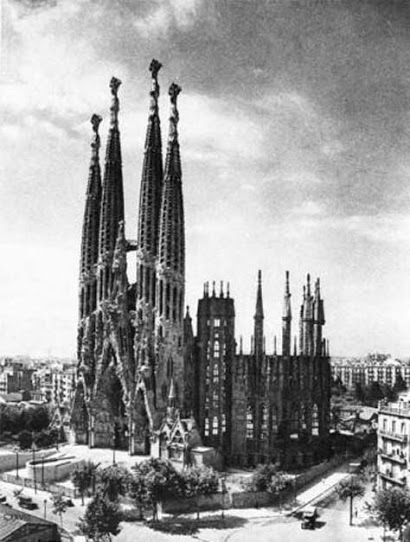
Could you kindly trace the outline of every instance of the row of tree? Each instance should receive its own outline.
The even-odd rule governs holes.
[[[398,397],[398,394],[406,390],[407,388],[406,384],[401,374],[397,374],[394,386],[390,386],[386,384],[375,381],[367,385],[356,383],[352,391],[354,399],[360,403],[369,406],[377,407],[378,401],[385,399],[389,401],[396,401]],[[349,392],[341,380],[339,376],[333,380],[331,389],[334,402],[338,397],[343,398]]]
[[[93,496],[78,527],[84,535],[95,541],[118,534],[121,515],[118,499],[122,496],[127,496],[131,498],[139,511],[140,520],[144,518],[144,512],[147,507],[151,509],[153,521],[158,521],[158,508],[160,503],[166,500],[174,498],[183,499],[192,499],[196,501],[197,516],[199,519],[199,498],[204,495],[210,495],[218,492],[220,481],[219,474],[209,467],[192,467],[181,472],[176,471],[170,462],[154,458],[137,464],[130,470],[117,465],[101,468],[90,461],[80,464],[73,470],[71,479],[81,496],[83,505],[85,495]]]
[[[21,431],[39,432],[48,427],[50,423],[50,418],[49,409],[45,406],[41,405],[22,408],[12,405],[0,405],[0,434],[7,432],[17,436]]]

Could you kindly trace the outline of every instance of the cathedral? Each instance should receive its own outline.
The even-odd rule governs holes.
[[[235,338],[235,306],[228,289],[204,286],[203,296],[198,303],[196,337],[188,308],[184,313],[185,267],[185,233],[180,150],[178,134],[178,96],[181,89],[175,82],[169,87],[170,112],[164,164],[158,102],[159,94],[158,73],[162,65],[154,59],[150,65],[152,83],[141,180],[137,240],[131,240],[125,233],[121,145],[119,125],[119,80],[113,77],[110,83],[112,99],[103,173],[100,166],[99,115],[93,115],[91,121],[93,136],[82,233],[80,258],[77,386],[72,408],[71,423],[76,442],[91,447],[104,447],[128,450],[130,454],[149,454],[184,463],[205,461],[205,457],[220,457],[220,464],[249,465],[274,461],[284,466],[308,465],[327,455],[330,399],[330,369],[327,342],[323,339],[324,311],[319,279],[311,286],[309,274],[304,290],[299,323],[299,342],[292,345],[289,275],[286,273],[281,352],[268,354],[265,348],[262,277],[259,270],[251,354],[243,354],[242,339],[238,347]],[[128,252],[135,252],[134,281],[129,281],[127,268]]]

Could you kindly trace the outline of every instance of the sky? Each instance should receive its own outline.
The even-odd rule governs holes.
[[[184,89],[179,97],[180,131],[187,244],[186,267],[186,301],[194,318],[204,281],[229,281],[231,295],[235,298],[237,339],[242,334],[247,349],[252,331],[258,269],[262,269],[267,351],[272,352],[274,333],[280,337],[285,270],[290,271],[295,333],[305,274],[320,276],[326,316],[325,332],[332,355],[360,356],[377,351],[401,357],[410,355],[410,11],[407,1],[394,0],[79,0],[1,0],[0,83],[0,355],[75,356],[76,342],[80,238],[90,155],[91,115],[98,112],[104,119],[100,131],[104,145],[108,129],[110,97],[109,80],[114,75],[122,80],[120,122],[122,142],[127,238],[136,239],[139,193],[150,84],[149,63],[153,57],[164,63],[158,79],[161,87],[160,108],[163,136],[167,135],[169,108],[167,88],[174,80]],[[129,281],[135,281],[135,253],[129,259]]]

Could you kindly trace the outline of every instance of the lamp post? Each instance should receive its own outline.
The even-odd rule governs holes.
[[[113,465],[115,465],[115,452],[117,440],[117,428],[116,424],[114,424],[114,428],[113,443]]]
[[[37,482],[36,475],[35,456],[35,445],[33,442],[32,447],[32,452],[33,460],[32,458],[33,476],[34,486],[35,494],[37,494]]]
[[[44,519],[46,519],[46,511],[47,503],[47,499],[44,499]]]
[[[44,454],[43,452],[42,459],[42,486],[44,489]]]
[[[19,479],[19,452],[18,448],[15,449],[16,457],[16,478]]]

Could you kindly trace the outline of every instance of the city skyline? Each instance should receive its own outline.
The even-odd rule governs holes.
[[[321,277],[331,355],[362,355],[375,350],[406,357],[410,349],[408,303],[410,291],[410,220],[408,104],[408,12],[386,2],[326,2],[313,6],[308,2],[260,2],[257,7],[237,1],[213,2],[170,0],[163,2],[102,2],[97,6],[88,0],[59,2],[3,1],[0,152],[2,166],[0,231],[4,262],[1,268],[0,350],[3,354],[74,355],[76,344],[79,243],[89,162],[91,133],[89,119],[93,112],[104,116],[100,132],[105,152],[110,102],[109,81],[112,75],[122,78],[120,121],[126,201],[126,236],[135,240],[139,189],[150,86],[147,68],[153,56],[164,64],[160,77],[160,115],[163,129],[168,120],[167,87],[173,79],[184,88],[180,98],[180,132],[186,214],[187,252],[186,302],[194,315],[205,281],[230,282],[231,296],[235,299],[237,319],[236,337],[243,335],[248,350],[253,327],[258,269],[262,269],[267,351],[273,352],[273,335],[280,336],[285,271],[290,270],[294,335],[298,327],[298,315],[306,273]],[[135,257],[131,255],[128,268],[131,282],[135,281]]]

